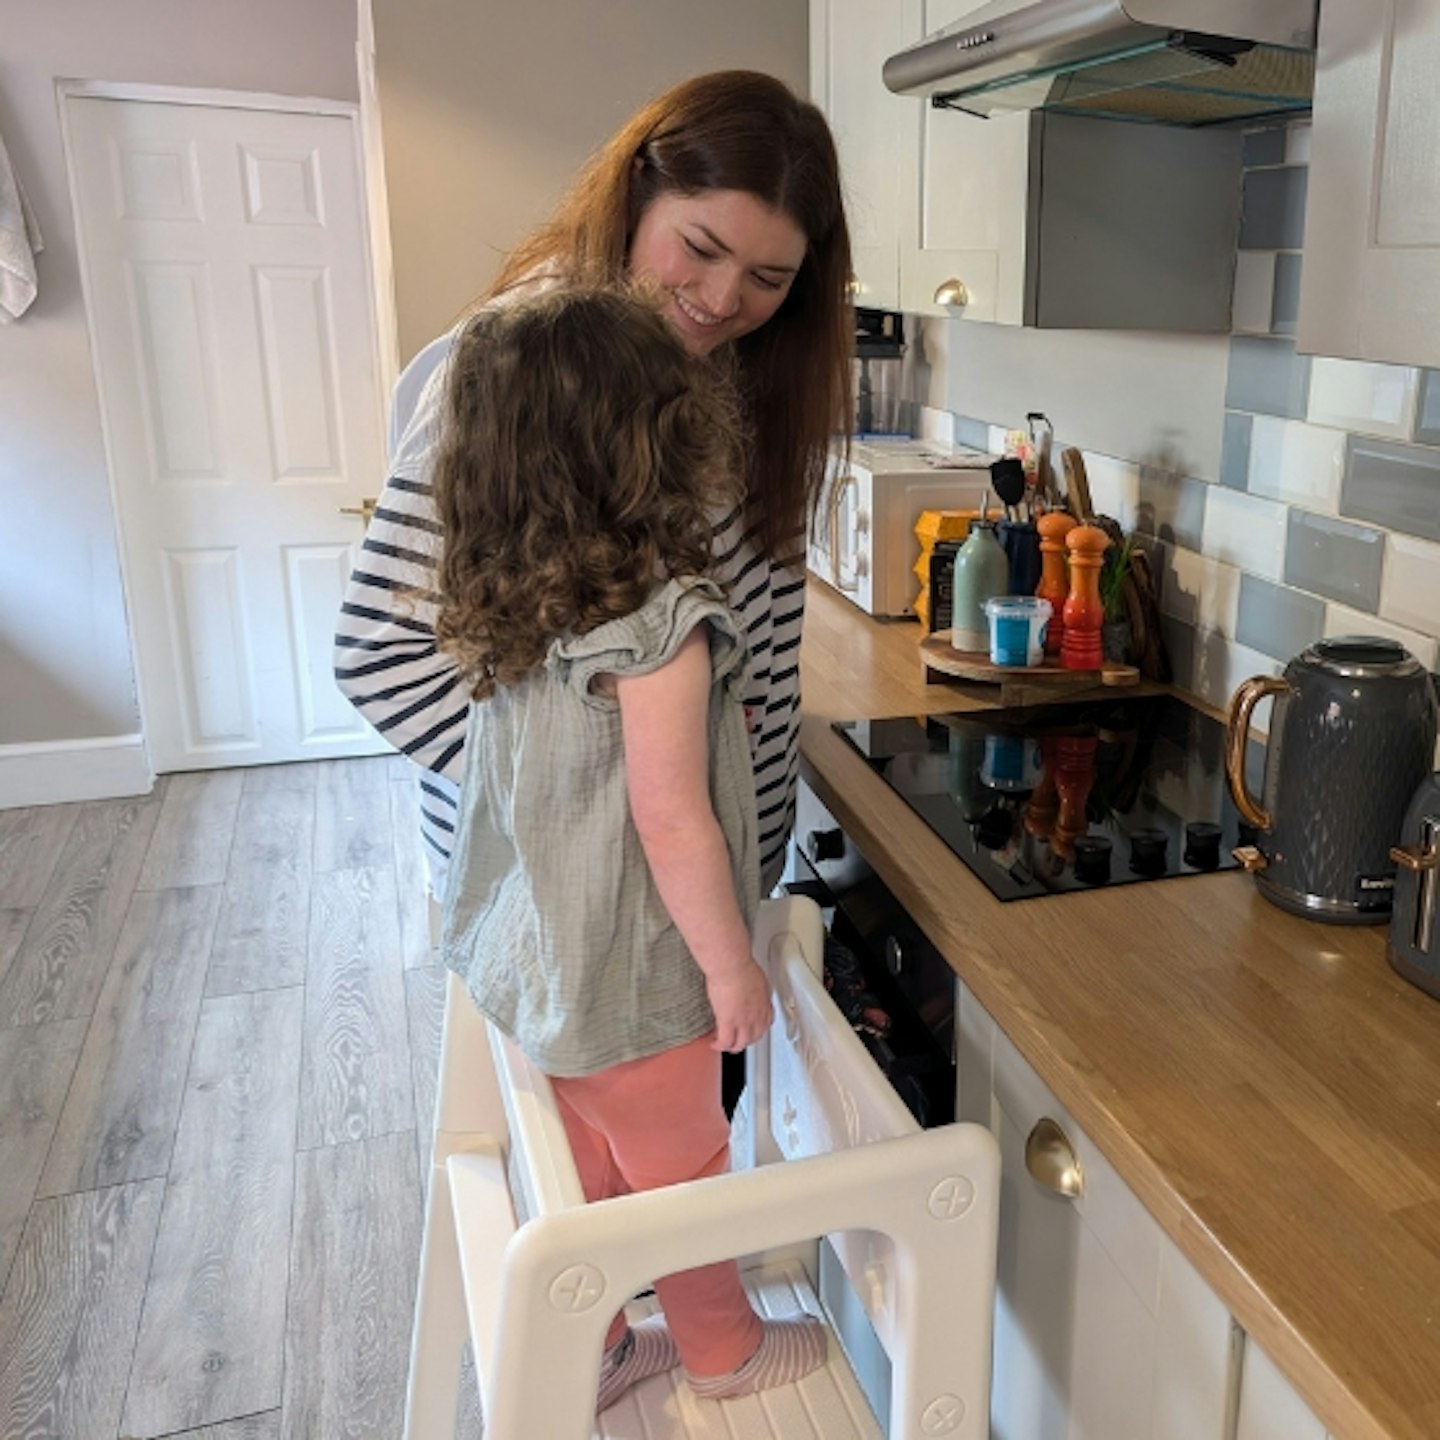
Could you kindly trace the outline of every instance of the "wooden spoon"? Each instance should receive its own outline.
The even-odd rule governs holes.
[[[1081,451],[1073,447],[1067,447],[1062,453],[1061,459],[1066,481],[1066,498],[1072,512],[1078,520],[1087,521],[1093,517],[1093,508],[1086,471]]]

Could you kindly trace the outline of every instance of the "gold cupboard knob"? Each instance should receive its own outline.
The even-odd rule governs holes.
[[[933,300],[935,304],[949,307],[969,305],[970,297],[967,286],[956,277],[943,281],[935,290]]]
[[[1077,1198],[1083,1194],[1084,1185],[1082,1169],[1072,1144],[1060,1125],[1048,1116],[1038,1120],[1027,1138],[1025,1149],[1025,1165],[1032,1178],[1055,1193],[1068,1198]]]

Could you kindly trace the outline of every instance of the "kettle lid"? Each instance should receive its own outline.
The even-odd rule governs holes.
[[[1351,677],[1405,675],[1420,668],[1419,663],[1399,642],[1387,637],[1359,635],[1335,637],[1319,640],[1305,650],[1299,658],[1301,662],[1337,675]]]

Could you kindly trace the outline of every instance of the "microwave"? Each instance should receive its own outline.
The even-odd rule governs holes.
[[[913,616],[920,583],[914,568],[921,557],[914,526],[926,510],[979,509],[990,482],[989,467],[994,455],[920,439],[853,440],[847,457],[839,448],[830,454],[825,482],[806,542],[809,571],[877,618]]]

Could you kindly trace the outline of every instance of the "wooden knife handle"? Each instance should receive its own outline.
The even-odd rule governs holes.
[[[1074,447],[1067,447],[1062,453],[1061,460],[1066,483],[1066,496],[1069,507],[1078,520],[1087,521],[1093,517],[1093,509],[1082,452]]]

